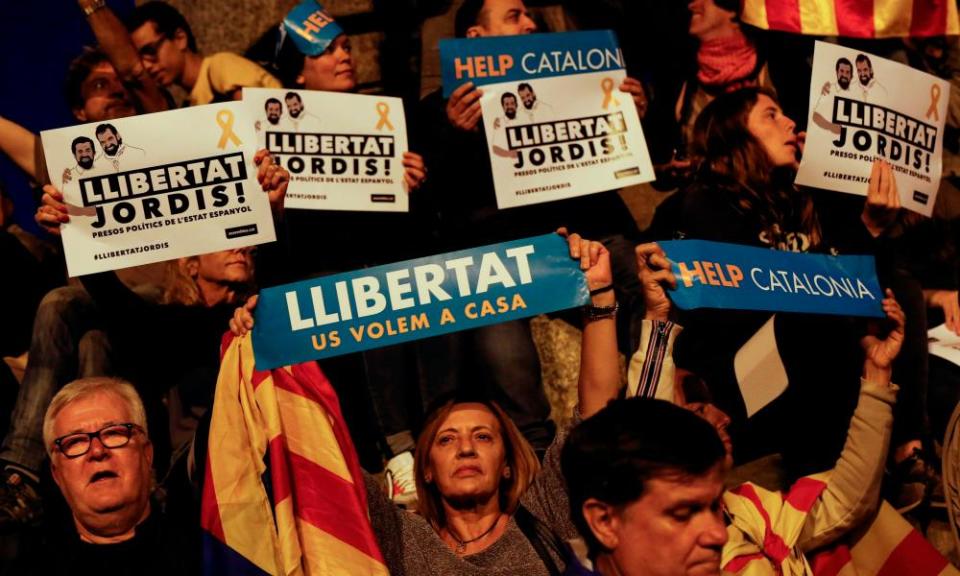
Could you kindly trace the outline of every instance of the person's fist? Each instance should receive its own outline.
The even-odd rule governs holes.
[[[41,200],[41,204],[38,208],[35,214],[35,221],[48,232],[55,235],[60,235],[61,229],[61,224],[69,222],[70,218],[68,212],[62,193],[50,184],[48,184],[43,187],[43,194]]]
[[[482,114],[480,99],[483,93],[480,89],[475,88],[472,82],[467,82],[452,92],[446,106],[447,117],[451,125],[460,130],[471,131],[478,129],[478,124]]]
[[[233,316],[229,322],[229,328],[234,335],[241,337],[245,335],[253,328],[254,324],[253,311],[255,308],[259,297],[255,295],[250,297],[242,307],[236,308]]]

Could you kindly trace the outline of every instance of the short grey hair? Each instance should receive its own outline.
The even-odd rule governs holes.
[[[141,427],[148,437],[146,414],[143,404],[135,388],[128,382],[119,378],[107,377],[90,377],[73,381],[62,388],[53,398],[45,414],[43,422],[43,442],[50,456],[54,451],[54,421],[60,412],[70,403],[95,394],[102,393],[112,394],[124,401],[130,414],[131,422]]]

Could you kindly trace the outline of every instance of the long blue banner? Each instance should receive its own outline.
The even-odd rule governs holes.
[[[252,336],[257,368],[265,369],[386,346],[589,304],[589,292],[578,262],[570,258],[566,241],[554,233],[541,236],[338,274],[266,289],[260,293]]]
[[[659,243],[668,256],[677,279],[677,288],[669,296],[680,309],[714,308],[831,314],[852,316],[883,317],[881,303],[883,293],[876,275],[874,257],[861,255],[835,256],[786,252],[754,247],[699,240],[678,240]]]
[[[470,80],[477,86],[489,84],[624,69],[624,60],[615,35],[612,31],[606,30],[494,37],[441,40],[439,44],[443,92],[444,97],[448,97],[453,90]]]

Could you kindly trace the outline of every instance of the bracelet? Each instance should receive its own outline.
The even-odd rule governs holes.
[[[615,316],[619,308],[619,303],[615,302],[612,306],[599,306],[589,305],[584,307],[583,310],[585,320],[589,322],[592,321],[611,318]]]
[[[90,16],[95,12],[105,7],[106,5],[106,0],[78,0],[78,4],[83,11],[86,16]]]
[[[614,284],[612,283],[605,286],[589,291],[590,296],[594,296],[610,291],[614,289]]]

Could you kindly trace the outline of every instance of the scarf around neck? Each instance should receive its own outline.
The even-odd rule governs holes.
[[[755,84],[755,80],[751,77],[756,68],[758,57],[756,49],[743,33],[738,31],[735,35],[701,42],[697,55],[698,70],[697,78],[701,85],[712,88],[720,88],[726,93],[742,87]]]

